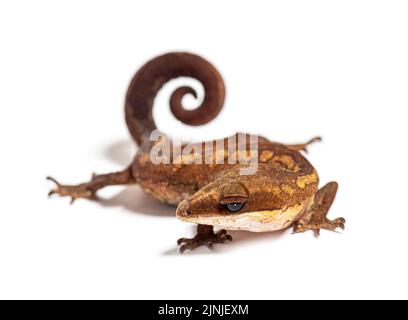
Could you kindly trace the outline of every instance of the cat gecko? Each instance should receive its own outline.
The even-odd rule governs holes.
[[[128,129],[138,146],[138,150],[131,164],[123,171],[92,176],[91,181],[75,185],[65,185],[50,177],[46,177],[55,183],[55,188],[49,192],[50,196],[54,194],[71,197],[72,202],[79,198],[95,199],[97,191],[107,186],[137,184],[148,194],[167,204],[177,206],[176,215],[180,220],[197,224],[197,234],[192,238],[182,238],[177,241],[181,253],[188,249],[192,250],[203,245],[211,249],[215,243],[223,243],[233,240],[226,230],[243,230],[253,232],[268,232],[286,229],[292,227],[295,234],[311,230],[317,238],[321,228],[334,231],[338,228],[344,229],[345,218],[327,219],[327,213],[334,200],[339,185],[335,182],[331,182],[320,188],[318,173],[301,152],[305,152],[310,144],[320,140],[319,136],[305,143],[288,145],[270,141],[263,137],[257,136],[257,149],[255,154],[257,162],[257,171],[251,174],[242,174],[241,168],[248,165],[239,162],[231,163],[227,159],[231,152],[229,142],[239,135],[208,143],[196,143],[194,147],[200,147],[202,157],[217,157],[227,161],[201,162],[191,162],[190,154],[172,155],[165,164],[152,161],[151,152],[164,139],[155,141],[151,139],[151,132],[157,131],[152,112],[155,96],[164,84],[177,77],[190,77],[200,81],[204,88],[204,97],[200,106],[193,110],[184,109],[181,99],[188,93],[197,98],[196,91],[188,86],[181,86],[173,92],[170,98],[170,108],[174,116],[184,124],[195,126],[207,123],[217,116],[223,106],[225,94],[224,83],[219,73],[212,64],[197,55],[181,52],[164,54],[151,60],[141,67],[131,81],[125,99],[125,117]],[[208,146],[222,146],[222,152],[209,152]],[[187,148],[192,151],[191,145],[181,145],[179,149]],[[241,145],[237,143],[234,152],[238,152]],[[170,150],[176,148],[175,144],[170,144]]]

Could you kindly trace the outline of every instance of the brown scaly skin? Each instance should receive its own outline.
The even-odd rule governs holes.
[[[133,138],[139,144],[139,149],[131,165],[125,171],[100,175],[93,175],[91,181],[77,185],[62,185],[52,178],[47,177],[57,185],[49,194],[57,194],[71,197],[72,202],[79,198],[93,199],[97,191],[105,186],[136,183],[142,187],[145,192],[168,204],[177,205],[177,217],[182,220],[197,223],[197,235],[192,239],[181,238],[178,242],[181,252],[204,245],[212,250],[213,244],[233,240],[224,230],[213,232],[213,226],[225,227],[231,230],[245,230],[258,232],[280,230],[292,226],[294,232],[304,232],[311,229],[317,237],[320,229],[335,230],[339,228],[344,229],[345,220],[341,217],[331,221],[325,217],[334,199],[337,189],[337,182],[332,182],[318,190],[319,179],[315,169],[299,151],[307,152],[307,145],[320,140],[319,136],[303,144],[286,145],[270,141],[262,137],[258,137],[258,147],[256,156],[258,160],[258,171],[253,175],[240,175],[241,164],[228,164],[227,160],[222,164],[189,164],[188,159],[182,158],[179,164],[153,164],[150,159],[150,151],[154,144],[149,139],[150,134],[156,127],[152,115],[153,102],[157,93],[166,82],[174,78],[185,76],[196,78],[204,85],[205,97],[201,106],[194,110],[185,110],[180,102],[185,94],[196,96],[195,91],[188,87],[180,87],[171,95],[170,106],[175,117],[186,124],[195,125],[205,124],[214,118],[222,108],[225,95],[225,88],[220,74],[210,63],[198,56],[187,53],[170,53],[158,57],[145,64],[136,74],[130,84],[126,97],[125,110],[126,122]],[[205,143],[200,143],[203,157],[216,157],[209,154]],[[223,140],[225,152],[224,159],[228,160],[227,137]],[[233,212],[229,209],[231,205],[240,207],[239,211]]]

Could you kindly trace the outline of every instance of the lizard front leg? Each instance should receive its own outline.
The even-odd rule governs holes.
[[[65,185],[61,184],[55,179],[51,177],[47,177],[47,179],[55,183],[56,187],[49,192],[49,196],[52,196],[53,194],[57,194],[61,196],[67,196],[71,197],[71,203],[73,203],[76,199],[81,198],[85,198],[90,199],[95,198],[96,193],[98,190],[110,185],[121,185],[125,184],[134,183],[135,181],[133,176],[131,166],[124,171],[106,174],[98,175],[93,174],[92,178],[89,182],[76,185]]]
[[[293,232],[296,233],[304,232],[310,230],[312,230],[315,236],[315,237],[319,237],[320,229],[326,229],[334,232],[338,228],[345,229],[345,219],[341,217],[330,221],[327,217],[327,214],[333,202],[339,185],[335,182],[330,182],[322,188],[316,193],[314,202],[311,207],[300,220],[294,223],[293,228]]]
[[[232,241],[232,237],[227,234],[226,230],[221,230],[215,233],[214,234],[213,226],[209,225],[205,225],[197,224],[197,233],[195,237],[191,239],[185,238],[180,238],[177,242],[178,245],[180,245],[180,253],[183,253],[186,249],[192,250],[198,247],[203,245],[207,246],[211,250],[213,250],[213,243],[223,243],[227,241]]]

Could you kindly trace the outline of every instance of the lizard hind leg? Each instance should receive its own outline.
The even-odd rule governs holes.
[[[296,151],[304,151],[305,153],[309,153],[307,147],[316,142],[321,142],[322,140],[322,138],[318,136],[317,136],[304,143],[297,144],[293,144],[285,145],[289,148]]]
[[[93,174],[92,178],[89,182],[83,183],[76,185],[65,185],[61,184],[55,179],[51,177],[47,177],[47,179],[55,183],[55,188],[50,191],[48,195],[51,196],[54,194],[57,194],[61,196],[67,196],[71,197],[71,204],[77,199],[81,198],[94,199],[98,190],[110,185],[122,185],[136,182],[132,173],[131,166],[124,171],[106,174],[99,175]]]
[[[310,230],[312,230],[315,236],[318,237],[320,233],[320,229],[324,229],[334,231],[338,228],[345,229],[345,219],[341,217],[331,220],[327,219],[327,214],[335,198],[336,193],[339,185],[335,182],[331,182],[326,185],[317,191],[314,202],[311,207],[300,220],[294,223],[293,228],[293,232],[296,233],[304,232]]]

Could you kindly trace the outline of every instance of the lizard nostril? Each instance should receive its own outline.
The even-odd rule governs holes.
[[[183,200],[179,205],[177,209],[177,215],[182,216],[187,216],[191,214],[192,213],[189,207],[189,201],[187,200]]]

